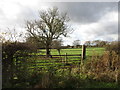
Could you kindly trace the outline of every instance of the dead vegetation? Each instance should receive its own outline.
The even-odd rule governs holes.
[[[90,78],[91,77],[96,80],[106,82],[113,82],[120,83],[120,57],[115,51],[111,51],[110,53],[110,51],[106,51],[103,55],[103,56],[97,58],[93,57],[95,58],[91,58],[91,60],[85,64],[85,68],[87,72],[87,74]]]

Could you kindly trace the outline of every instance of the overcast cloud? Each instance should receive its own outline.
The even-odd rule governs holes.
[[[51,5],[55,5],[59,7],[62,12],[63,10],[69,12],[68,14],[69,14],[74,22],[83,23],[81,24],[96,22],[106,14],[106,13],[114,11],[117,11],[117,3],[111,2],[113,3],[107,2],[108,3],[102,2],[103,3],[98,2],[100,3],[96,2],[71,2],[67,3],[54,3]]]
[[[37,19],[38,17],[38,10],[44,10],[51,7],[56,6],[58,7],[61,12],[62,12],[66,11],[68,14],[71,20],[70,23],[74,29],[74,32],[67,38],[62,38],[64,39],[64,43],[65,45],[69,44],[72,45],[72,42],[75,40],[79,39],[83,43],[88,40],[98,40],[96,39],[112,41],[118,39],[118,3],[116,2],[102,2],[104,3],[98,2],[65,2],[61,3],[59,2],[55,3],[49,2],[51,3],[42,3],[38,0],[8,0],[1,0],[0,3],[0,27],[1,31],[3,31],[8,27],[12,28],[12,27],[16,26],[14,27],[18,28],[18,31],[24,30],[25,33],[25,31],[24,26],[25,28],[25,20],[30,20]]]

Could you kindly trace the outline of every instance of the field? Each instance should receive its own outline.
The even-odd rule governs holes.
[[[46,68],[46,66],[50,66],[50,65],[58,67],[63,66],[65,66],[66,63],[69,64],[74,67],[79,66],[81,60],[81,56],[53,56],[52,58],[48,58],[41,56],[33,56],[35,57],[30,57],[29,61],[30,60],[29,64],[32,60],[32,66],[31,68],[37,67],[42,68]],[[94,55],[101,56],[105,50],[105,48],[100,48],[88,47],[90,48],[86,48],[86,59],[87,59]],[[61,55],[65,55],[67,52],[67,55],[72,55],[81,54],[82,52],[82,48],[75,48],[71,49],[61,49]],[[40,50],[38,50],[38,53],[32,53],[32,55],[45,55],[46,53],[45,54],[46,50],[44,49]],[[51,49],[51,55],[59,55],[58,51],[55,49]]]
[[[90,48],[86,48],[86,54],[87,56],[91,56],[96,53],[97,54],[102,55],[103,51],[104,53],[105,48],[103,48],[97,47],[99,48],[95,47],[96,48],[92,47],[88,47]],[[70,54],[81,54],[82,52],[82,48],[74,48],[72,49],[61,49],[61,55],[65,55],[65,53]],[[51,49],[51,55],[59,55],[59,54],[56,49]],[[45,49],[43,50],[39,50],[43,52],[41,53],[37,53],[40,54],[45,55],[45,51],[46,53]]]

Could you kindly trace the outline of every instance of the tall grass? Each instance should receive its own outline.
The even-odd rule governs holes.
[[[105,82],[114,82],[119,83],[120,81],[120,57],[116,52],[112,51],[113,52],[107,51],[101,56],[99,57],[96,56],[95,58],[95,56],[90,59],[90,60],[86,62],[85,67],[85,68],[87,72],[88,77],[92,77],[92,79]]]
[[[48,72],[43,76],[41,81],[37,85],[36,83],[35,88],[114,88],[119,87],[120,79],[120,61],[119,56],[116,52],[112,51],[113,52],[106,51],[103,55],[98,57],[98,55],[97,54],[92,56],[91,58],[86,59],[86,60],[82,66],[80,68],[80,73],[75,72],[78,70],[77,68],[67,69],[63,71],[63,69],[59,70],[54,70],[54,67],[48,69]]]

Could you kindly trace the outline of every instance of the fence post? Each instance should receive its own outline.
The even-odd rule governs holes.
[[[67,63],[67,53],[65,53],[65,63]]]
[[[82,52],[81,61],[85,59],[86,57],[86,46],[84,45],[82,45]]]
[[[82,49],[81,60],[79,64],[79,69],[78,67],[79,74],[81,69],[82,70],[83,61],[86,57],[86,46],[84,45],[82,45]]]

